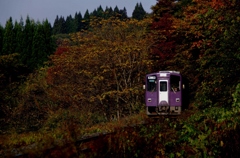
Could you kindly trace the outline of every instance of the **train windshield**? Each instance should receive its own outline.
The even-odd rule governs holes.
[[[174,92],[179,91],[180,91],[181,86],[180,85],[180,76],[171,75],[170,78],[171,91],[176,91]]]
[[[156,80],[156,76],[148,76],[147,81],[147,91],[152,91],[150,92],[156,91],[157,81]]]

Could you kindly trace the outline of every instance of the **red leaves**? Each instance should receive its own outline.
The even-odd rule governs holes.
[[[53,54],[55,55],[59,55],[63,54],[63,53],[68,51],[69,49],[65,47],[60,47],[62,46],[58,47],[55,53]]]
[[[165,69],[168,66],[167,61],[173,58],[175,54],[176,43],[175,40],[176,40],[174,35],[176,30],[175,29],[173,22],[173,18],[172,15],[168,14],[164,14],[164,16],[158,19],[160,20],[153,22],[151,29],[153,30],[152,34],[155,41],[155,43],[152,48],[151,55],[153,60],[158,60],[157,66],[155,67],[159,67],[161,64],[161,68]]]
[[[224,2],[221,0],[212,0],[211,5],[211,7],[217,10],[218,9],[224,6]]]

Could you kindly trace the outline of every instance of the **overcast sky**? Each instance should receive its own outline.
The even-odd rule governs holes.
[[[120,9],[126,8],[128,16],[132,16],[132,13],[137,3],[141,2],[143,7],[146,12],[150,13],[152,12],[151,7],[156,4],[157,0],[0,0],[0,25],[5,26],[6,21],[11,17],[15,23],[15,20],[19,21],[21,17],[25,20],[28,14],[31,19],[42,21],[48,19],[52,25],[57,15],[65,17],[65,18],[71,14],[74,18],[75,12],[81,12],[83,17],[87,9],[88,9],[90,13],[101,5],[105,11],[106,6],[114,8],[116,5]]]

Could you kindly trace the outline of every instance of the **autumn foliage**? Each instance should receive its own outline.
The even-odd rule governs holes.
[[[239,5],[237,1],[227,0],[185,0],[181,1],[163,0],[156,3],[152,8],[153,12],[151,16],[142,20],[110,18],[106,19],[91,19],[88,30],[65,35],[54,54],[50,56],[48,62],[36,72],[28,76],[28,80],[19,86],[11,84],[10,88],[19,88],[15,94],[15,106],[8,106],[11,102],[5,99],[5,105],[0,107],[7,107],[4,112],[11,114],[4,124],[5,129],[12,128],[19,132],[35,130],[42,130],[49,131],[57,129],[69,131],[70,138],[76,138],[75,127],[88,128],[104,122],[120,120],[144,110],[144,92],[142,88],[145,74],[155,71],[164,70],[179,70],[189,82],[189,98],[191,102],[191,108],[176,121],[171,121],[164,119],[154,124],[141,125],[136,129],[132,128],[119,130],[114,136],[106,140],[108,144],[106,152],[117,153],[123,157],[131,156],[133,152],[135,157],[148,153],[158,157],[185,157],[189,155],[202,157],[233,156],[239,148],[239,144],[234,140],[239,138],[239,107],[240,57],[239,53],[240,43],[239,24],[240,20]],[[14,67],[20,67],[14,61],[16,56],[1,56],[1,64],[10,62]],[[0,83],[7,83],[11,76],[0,67]],[[92,151],[98,151],[96,143],[89,143]],[[232,152],[228,152],[231,144],[235,145]],[[0,91],[3,94],[8,91]],[[112,143],[113,139],[118,143]]]
[[[128,115],[141,109],[144,100],[138,100],[142,97],[141,82],[144,74],[147,70],[147,49],[150,44],[146,32],[148,21],[143,21],[139,22],[135,20],[120,21],[119,19],[103,20],[100,21],[96,19],[92,23],[91,25],[93,29],[88,32],[80,32],[72,35],[71,39],[72,43],[71,46],[67,47],[68,51],[63,52],[63,48],[59,48],[56,53],[57,57],[53,56],[51,61],[53,66],[49,67],[47,78],[52,81],[50,90],[58,93],[51,92],[51,97],[59,101],[61,105],[68,106],[75,106],[82,108],[90,107],[92,113],[96,112],[110,118],[110,116],[118,118],[122,115]]]

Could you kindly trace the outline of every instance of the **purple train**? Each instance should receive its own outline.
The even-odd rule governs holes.
[[[182,110],[182,92],[184,88],[184,86],[182,82],[182,77],[179,71],[160,71],[159,72],[148,74],[146,76],[146,85],[144,85],[145,92],[145,96],[146,112],[148,116],[167,115],[180,115]]]

